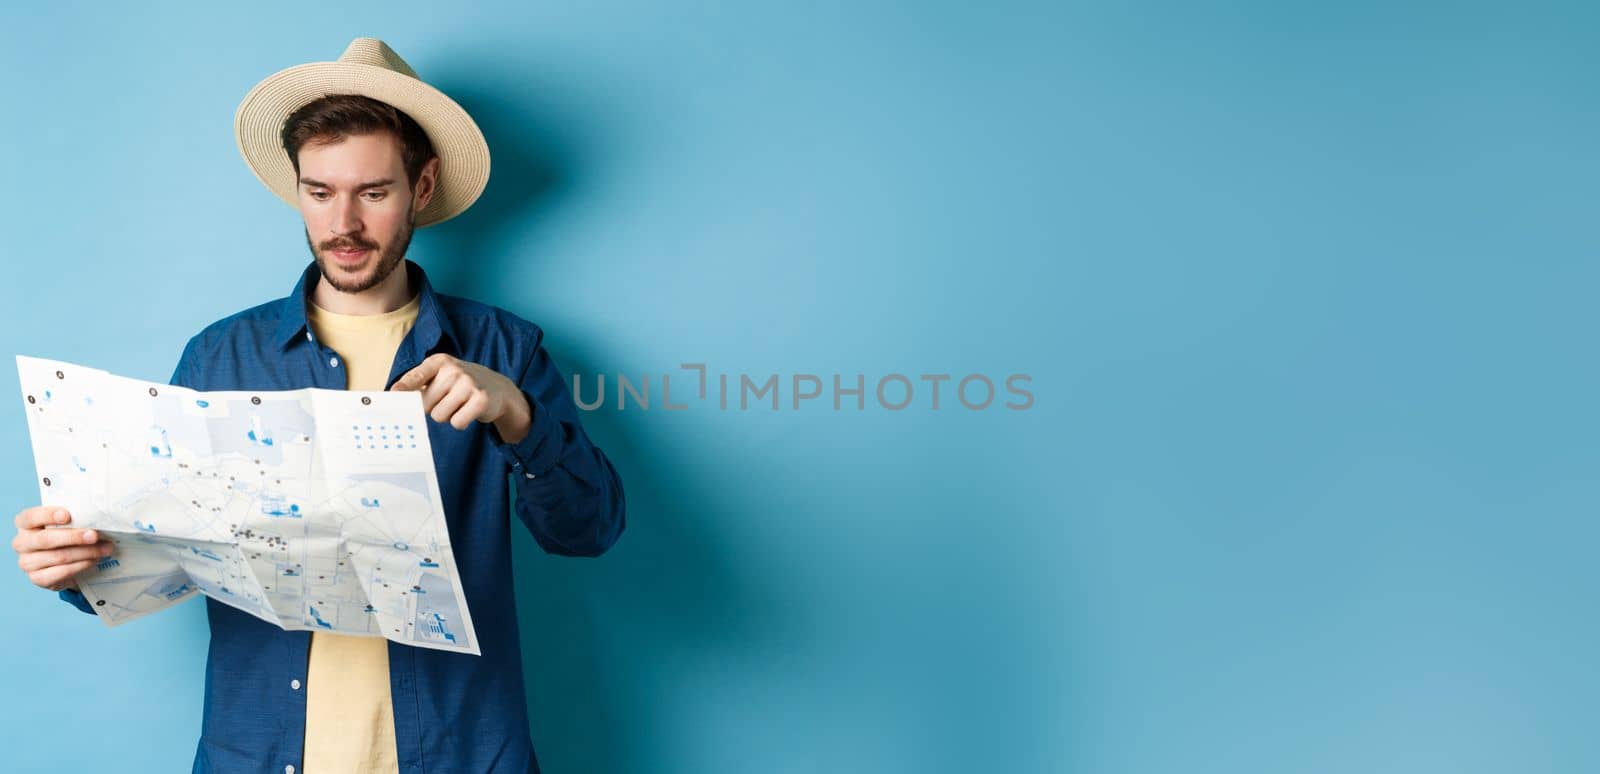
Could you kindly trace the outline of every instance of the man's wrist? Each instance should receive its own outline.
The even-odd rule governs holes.
[[[512,406],[499,418],[493,424],[502,441],[512,444],[518,443],[526,437],[531,428],[533,408],[529,402],[519,391],[517,395],[518,400],[514,401]]]

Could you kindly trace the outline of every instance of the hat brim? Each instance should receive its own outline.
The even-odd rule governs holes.
[[[416,213],[416,227],[425,227],[448,220],[471,206],[486,187],[490,169],[490,157],[486,139],[469,114],[447,95],[422,81],[382,67],[344,62],[314,62],[290,67],[265,78],[248,93],[238,107],[234,121],[238,149],[255,176],[278,197],[298,210],[298,179],[280,139],[283,125],[290,114],[304,105],[329,94],[360,94],[389,104],[411,116],[426,133],[441,161],[436,189],[428,204]]]

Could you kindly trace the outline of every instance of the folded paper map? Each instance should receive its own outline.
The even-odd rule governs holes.
[[[420,393],[303,389],[284,391],[201,391],[117,376],[101,370],[52,360],[16,357],[43,505],[64,507],[72,514],[70,529],[95,529],[115,546],[112,554],[76,577],[77,585],[102,620],[113,626],[175,604],[200,593],[287,630],[318,630],[383,637],[408,645],[480,654],[449,540]]]

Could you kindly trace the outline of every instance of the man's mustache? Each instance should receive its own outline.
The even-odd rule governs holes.
[[[356,242],[358,243],[346,243],[326,244],[321,248],[326,251],[347,251],[359,249],[370,250],[376,249],[375,245]]]

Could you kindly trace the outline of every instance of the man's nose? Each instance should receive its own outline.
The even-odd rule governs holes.
[[[338,235],[351,235],[360,233],[362,229],[359,203],[355,198],[343,200],[335,205],[335,210],[332,228]]]

